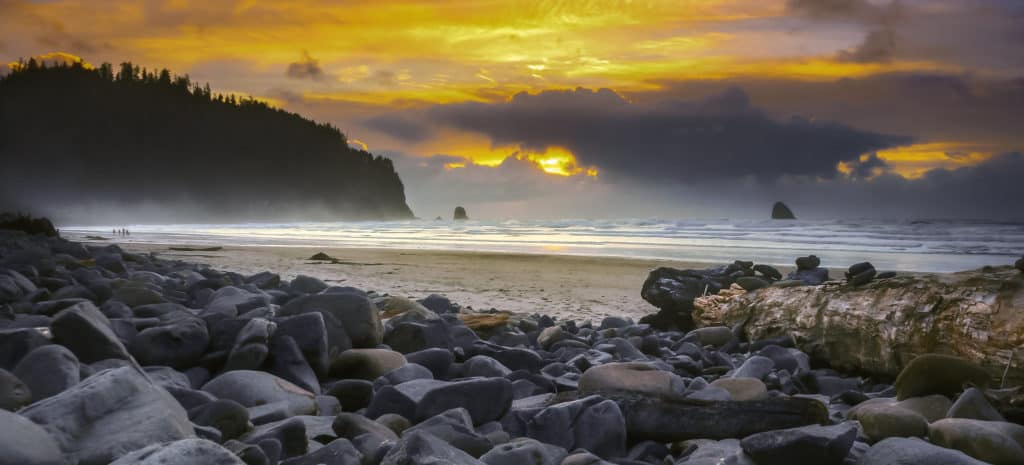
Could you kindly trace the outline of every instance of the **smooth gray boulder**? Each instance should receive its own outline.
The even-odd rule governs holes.
[[[816,425],[757,433],[746,437],[741,442],[742,449],[760,465],[789,465],[793,463],[811,463],[821,465],[840,465],[849,452],[858,434],[857,423],[848,422],[831,426],[822,426]]]
[[[875,444],[863,454],[856,465],[986,465],[986,463],[975,459],[959,451],[934,445],[918,438],[889,438]]]
[[[198,318],[188,318],[183,320],[164,325],[144,329],[134,336],[129,347],[131,353],[142,365],[161,365],[181,369],[188,368],[197,364],[207,348],[210,340],[205,321]]]
[[[478,432],[474,427],[468,412],[462,408],[455,408],[427,419],[405,430],[402,435],[418,431],[428,433],[443,440],[475,457],[479,457],[492,448],[493,444],[486,436]]]
[[[21,410],[20,414],[33,421],[51,434],[69,461],[83,465],[106,464],[126,453],[157,443],[185,439],[196,435],[184,409],[167,391],[153,383],[141,372],[133,367],[123,367],[99,372],[60,394],[35,403]]]
[[[82,363],[91,363],[113,358],[131,360],[131,356],[110,327],[110,321],[90,302],[82,302],[60,311],[54,318],[50,328],[53,335],[54,341],[69,348]]]
[[[322,314],[327,327],[329,348],[329,352],[339,352],[352,348],[374,348],[383,341],[383,328],[377,308],[367,296],[352,293],[303,295],[287,303],[279,312],[279,316],[291,316],[313,312]]]
[[[516,438],[508,442],[496,446],[480,457],[480,461],[490,465],[559,465],[569,454],[564,448],[549,444],[546,444],[531,438]]]
[[[683,442],[683,445],[696,445],[696,449],[677,461],[675,465],[758,465],[743,450],[738,439],[725,439],[717,441],[702,439]]]
[[[501,422],[510,435],[518,437],[525,436],[569,450],[583,449],[605,458],[625,456],[627,431],[623,415],[616,403],[596,395],[577,400],[539,408],[513,409]]]
[[[209,393],[221,399],[230,399],[246,407],[252,407],[286,401],[291,415],[310,415],[315,413],[315,394],[301,388],[290,382],[268,373],[248,370],[235,370],[219,375],[205,384],[201,390]]]
[[[1013,423],[998,421],[988,421],[960,418],[946,418],[930,424],[928,437],[932,443],[944,447],[961,451],[974,458],[996,465],[1018,465],[1024,462],[1024,426]]]
[[[442,440],[427,433],[413,432],[402,437],[400,441],[387,453],[380,465],[482,465],[483,463],[464,452]]]
[[[13,374],[4,369],[0,369],[0,410],[5,410],[14,411],[32,402],[33,395],[28,385]]]
[[[127,454],[114,461],[109,465],[246,465],[243,461],[230,451],[212,441],[192,438],[161,444],[154,444]]]
[[[985,397],[984,393],[979,389],[973,387],[964,391],[948,410],[945,416],[951,418],[965,418],[990,421],[1005,421],[1004,417],[993,407]]]
[[[451,409],[461,407],[468,411],[475,426],[499,419],[507,412],[512,402],[512,383],[504,378],[470,378],[451,382],[437,380],[419,379],[393,386],[386,386],[377,391],[367,410],[367,416],[374,417],[387,413],[396,413],[418,422]]]
[[[77,384],[80,380],[80,369],[78,360],[71,351],[61,345],[47,345],[35,349],[22,359],[12,373],[27,385],[31,392],[33,401],[38,401],[55,395]]]
[[[330,442],[323,447],[302,456],[293,458],[280,462],[280,465],[361,465],[363,462],[363,454],[359,452],[348,439],[340,438]]]
[[[0,465],[64,465],[65,463],[58,446],[51,435],[34,423],[23,416],[0,409],[0,453]]]

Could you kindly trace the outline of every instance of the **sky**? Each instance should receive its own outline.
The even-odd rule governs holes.
[[[342,128],[352,144],[392,158],[405,184],[409,204],[419,217],[449,216],[455,205],[465,205],[474,218],[627,217],[765,217],[776,199],[784,201],[801,217],[968,218],[1024,220],[1024,154],[1024,2],[1017,0],[902,0],[508,1],[504,0],[246,1],[0,0],[0,64],[34,56],[53,60],[82,59],[89,63],[132,61],[150,68],[167,68],[211,85],[215,92],[243,94]]]

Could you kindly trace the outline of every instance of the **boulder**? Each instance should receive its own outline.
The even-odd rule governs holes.
[[[264,318],[252,318],[239,330],[224,367],[224,371],[237,370],[257,370],[262,366],[269,354],[269,339],[276,330],[276,324]]]
[[[780,201],[775,203],[772,208],[771,217],[773,219],[792,220],[796,218],[790,208]]]
[[[466,212],[465,208],[461,206],[457,206],[454,210],[453,219],[456,220],[468,220],[467,212]]]
[[[383,458],[381,465],[482,465],[482,463],[471,456],[446,442],[427,433],[416,432],[403,436]]]
[[[676,465],[757,465],[743,450],[740,445],[740,441],[736,439],[724,439],[719,441],[705,440],[696,440],[686,441],[681,444],[692,450],[688,455],[684,455],[681,460],[676,462]]]
[[[37,348],[24,357],[12,373],[27,386],[31,392],[33,401],[38,401],[53,396],[77,384],[80,380],[80,370],[78,359],[67,348],[57,345],[48,345]]]
[[[373,380],[394,369],[403,366],[407,363],[405,358],[401,353],[385,349],[351,349],[343,352],[330,362],[330,375],[338,378]]]
[[[287,403],[290,413],[294,415],[310,415],[315,413],[315,407],[314,394],[299,387],[290,382],[268,373],[258,371],[242,370],[236,370],[221,374],[208,382],[202,387],[202,391],[207,392],[221,399],[227,399],[235,401],[245,407],[251,407],[285,401]]]
[[[936,465],[987,465],[983,462],[972,458],[962,452],[937,446],[916,438],[912,439],[900,438],[890,438],[873,445],[860,459],[856,464],[861,465],[917,465],[921,464]]]
[[[33,422],[22,416],[0,409],[0,452],[0,465],[62,465],[66,463],[57,444],[51,435]]]
[[[485,355],[476,355],[466,360],[463,364],[463,371],[465,376],[470,377],[504,377],[509,375],[512,371],[500,362],[492,358]]]
[[[744,276],[736,279],[736,284],[743,288],[744,290],[749,291],[754,291],[766,287],[770,286],[770,282],[761,278],[752,276]]]
[[[683,379],[671,372],[660,370],[649,364],[638,362],[626,362],[622,363],[610,363],[593,367],[585,371],[580,378],[578,383],[580,395],[623,393],[636,393],[654,395],[669,395],[683,392],[686,386]]]
[[[182,440],[161,444],[154,444],[127,454],[114,461],[109,465],[246,465],[243,461],[230,451],[215,443],[204,439],[182,439]]]
[[[333,396],[339,400],[342,410],[346,412],[352,412],[367,407],[373,398],[374,394],[374,386],[372,382],[360,379],[347,379],[332,383],[327,389],[326,394]]]
[[[531,438],[516,438],[506,443],[498,445],[480,457],[480,461],[489,465],[560,465],[569,453],[563,448],[550,444],[546,444]]]
[[[688,335],[694,335],[701,346],[709,346],[720,347],[726,345],[736,337],[731,328],[724,326],[710,326],[692,330]]]
[[[198,318],[189,318],[166,325],[147,328],[139,332],[132,340],[129,348],[132,355],[143,365],[157,365],[168,366],[180,369],[186,368],[196,365],[208,346],[210,339],[205,322]]]
[[[274,337],[270,346],[270,351],[267,361],[267,371],[317,395],[321,393],[319,381],[313,370],[308,364],[295,340],[289,336],[279,335]]]
[[[315,294],[321,292],[329,287],[325,282],[317,278],[299,274],[290,282],[289,289],[296,294]],[[325,254],[319,253],[325,258],[311,258],[317,260],[324,260],[328,261],[332,259]]]
[[[309,365],[318,376],[325,377],[328,373],[329,361],[327,329],[322,314],[315,312],[290,317],[274,319],[277,324],[276,336],[290,336],[298,345]]]
[[[898,403],[883,399],[879,399],[875,401],[870,401],[860,404],[849,411],[848,416],[851,420],[855,420],[860,422],[865,436],[875,442],[894,437],[925,437],[928,433],[928,419],[919,413],[909,409],[901,407]]]
[[[962,358],[986,371],[990,379],[1000,379],[1006,371],[1005,386],[1024,385],[1024,360],[1008,356],[1024,344],[1024,313],[1017,311],[1024,298],[1019,272],[1005,266],[945,274],[906,274],[857,286],[769,287],[754,293],[736,295],[714,300],[700,300],[692,313],[699,326],[732,326],[742,323],[743,335],[751,341],[791,335],[798,347],[813,359],[826,361],[836,370],[863,373],[885,378],[896,378],[912,360],[923,354],[946,354]],[[941,391],[953,396],[961,390],[963,381],[980,382],[980,372],[966,367],[969,380],[955,370],[944,369],[939,380],[949,375],[959,378],[940,386],[928,381],[918,388],[920,377],[907,375],[904,381],[915,390],[927,387],[931,391],[908,391],[904,397]]]
[[[975,364],[960,357],[938,354],[926,354],[912,359],[900,373],[896,380],[897,398],[902,399],[932,394],[939,394],[951,397],[964,390],[968,384],[984,388],[990,384],[991,378],[988,372]]]
[[[235,401],[224,399],[218,399],[211,402],[195,407],[188,412],[191,421],[197,425],[213,427],[220,431],[223,441],[236,438],[251,430],[253,426],[250,421],[249,412],[245,407]]]
[[[75,386],[61,393],[35,403],[21,410],[20,414],[38,424],[54,438],[66,458],[70,461],[81,465],[106,464],[127,453],[153,444],[189,438],[196,435],[183,407],[162,388],[154,384],[140,371],[132,366],[102,371],[91,376]]]
[[[828,270],[825,268],[818,268],[806,269],[793,271],[787,275],[787,282],[795,282],[813,286],[821,285],[830,279]],[[777,285],[782,285],[784,281],[776,282]],[[782,286],[774,286],[778,288]]]
[[[760,380],[765,378],[775,367],[774,361],[767,357],[759,355],[754,355],[745,360],[741,366],[736,369],[732,376],[735,378],[752,378]]]
[[[990,421],[1005,421],[1004,417],[993,407],[985,397],[984,393],[979,389],[973,387],[964,391],[956,401],[950,407],[945,416],[951,418],[963,418]]]
[[[615,402],[593,395],[578,400],[537,408],[525,408],[512,410],[509,415],[502,420],[502,424],[511,435],[517,437],[526,436],[548,444],[552,444],[568,450],[584,449],[602,457],[610,458],[626,455],[626,428],[622,413]]]
[[[91,302],[82,302],[60,311],[55,317],[50,328],[56,342],[69,348],[82,363],[91,363],[108,359],[119,359],[130,360],[131,358],[127,350],[110,328],[110,322]]]
[[[1024,426],[1006,422],[953,418],[936,421],[930,425],[928,436],[931,442],[939,446],[961,451],[976,459],[996,465],[1018,465],[1024,462]]]
[[[384,440],[395,440],[399,437],[392,430],[385,425],[358,414],[345,412],[340,414],[335,417],[332,423],[332,428],[337,437],[352,439],[365,434],[372,434]]]
[[[723,389],[729,393],[731,399],[737,401],[746,401],[767,399],[768,395],[767,389],[765,385],[761,380],[753,378],[721,378],[712,382],[709,386]]]
[[[9,370],[13,370],[21,359],[30,352],[39,347],[44,345],[51,344],[50,340],[35,329],[23,328],[25,329],[12,329],[0,330],[0,369]]]
[[[4,369],[0,369],[0,410],[5,410],[14,411],[32,402],[33,394],[28,386],[16,376]]]
[[[404,430],[403,435],[419,431],[430,434],[475,457],[479,457],[492,448],[493,444],[487,437],[476,430],[468,412],[463,408],[456,408],[440,413]]]
[[[339,352],[352,348],[374,348],[383,341],[383,328],[376,306],[368,297],[354,293],[326,293],[302,296],[287,303],[279,312],[279,316],[292,316],[316,311],[322,315],[327,328],[329,352]]]
[[[437,380],[419,379],[393,386],[386,386],[379,389],[367,409],[366,416],[375,417],[387,413],[399,414],[415,422],[421,421],[451,409],[461,407],[466,409],[476,425],[499,419],[507,412],[512,402],[512,383],[504,378],[470,378],[451,382]]]
[[[841,465],[857,437],[858,429],[855,423],[849,422],[831,426],[814,425],[759,433],[745,437],[741,442],[742,449],[760,465],[789,465],[795,463],[803,463],[821,465]]]
[[[348,439],[340,438],[330,442],[323,447],[302,456],[289,459],[280,462],[280,465],[361,465],[363,463],[363,455]]]
[[[757,264],[752,267],[753,270],[758,273],[772,281],[777,281],[782,279],[782,275],[780,271],[774,267],[764,264]]]

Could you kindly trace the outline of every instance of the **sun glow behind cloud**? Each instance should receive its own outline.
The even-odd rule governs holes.
[[[501,102],[516,93],[583,87],[592,89],[607,88],[639,98],[656,99],[666,82],[747,78],[821,82],[899,72],[996,72],[933,56],[900,56],[876,62],[838,61],[837,51],[857,47],[864,35],[862,23],[835,21],[823,29],[794,23],[783,0],[652,0],[628,2],[612,0],[539,0],[439,1],[381,0],[373,2],[194,0],[136,2],[120,0],[30,2],[26,0],[0,0],[0,60],[43,54],[54,60],[80,55],[92,62],[131,60],[146,67],[167,67],[201,81],[210,81],[216,92],[250,95],[294,111],[309,111],[318,118],[348,123],[349,107],[391,112],[457,102]],[[473,165],[498,166],[510,157],[527,160],[551,176],[597,176],[597,167],[578,165],[577,154],[555,145],[538,154],[516,146],[498,146],[482,135],[441,129],[429,140],[408,142],[362,133],[349,134],[379,150],[400,150],[420,156],[443,154],[461,157]],[[973,142],[925,141],[918,144],[877,152],[898,174],[914,178],[933,168],[952,168],[979,163],[1001,149]],[[308,65],[309,73],[285,73],[295,63]],[[282,88],[293,98],[287,99],[270,92]],[[341,110],[315,112],[329,107]]]

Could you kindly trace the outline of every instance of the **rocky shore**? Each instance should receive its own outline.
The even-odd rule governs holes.
[[[674,464],[1024,464],[1024,399],[1016,373],[995,375],[988,363],[966,356],[922,352],[899,358],[895,368],[872,372],[844,364],[841,351],[900,343],[847,335],[847,342],[823,352],[808,349],[809,315],[795,311],[771,314],[749,301],[772,302],[829,288],[828,274],[812,257],[802,257],[788,280],[772,268],[741,262],[711,270],[655,269],[643,285],[642,295],[661,311],[641,321],[611,317],[598,321],[560,321],[545,315],[469,312],[440,294],[418,300],[329,284],[309,275],[286,280],[270,271],[244,275],[122,250],[116,245],[94,247],[46,236],[0,231],[0,464],[228,465],[485,464],[495,465]],[[873,286],[931,286],[926,281],[903,283],[864,264],[856,264],[842,286],[865,291]],[[995,291],[999,318],[1020,314],[1020,272],[1000,269],[997,277],[1010,284]],[[871,313],[868,300],[851,300],[851,315]],[[938,304],[930,310],[959,315],[953,306]],[[976,327],[966,335],[976,339],[990,336]],[[714,319],[706,308],[724,309]],[[973,281],[949,286],[985,286]]]

